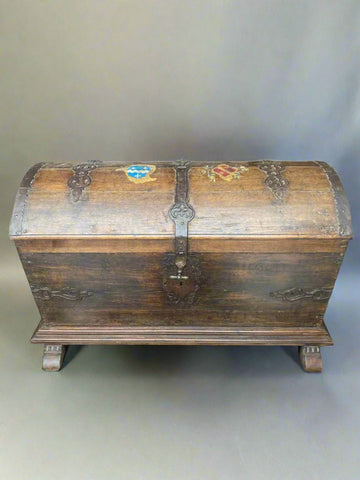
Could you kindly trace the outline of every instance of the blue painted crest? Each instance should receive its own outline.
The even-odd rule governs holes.
[[[151,171],[151,167],[146,165],[133,165],[127,168],[127,175],[130,177],[138,179],[146,177]]]

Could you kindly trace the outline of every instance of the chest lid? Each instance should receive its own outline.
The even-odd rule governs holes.
[[[217,163],[177,161],[148,164],[141,162],[136,164],[91,162],[75,164],[36,164],[26,174],[17,193],[10,229],[10,236],[15,238],[80,237],[164,238],[173,237],[177,228],[179,238],[185,236],[185,226],[189,238],[255,237],[259,236],[280,237],[352,237],[349,207],[343,187],[335,171],[325,162],[279,162],[271,160],[249,162],[229,162]]]

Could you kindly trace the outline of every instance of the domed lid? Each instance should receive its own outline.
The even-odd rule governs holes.
[[[260,236],[279,237],[351,237],[351,223],[349,207],[342,185],[336,173],[328,164],[321,162],[281,162],[265,160],[252,162],[224,162],[220,163],[188,162],[189,177],[188,200],[194,211],[194,218],[189,222],[188,238],[256,237]],[[10,229],[10,237],[102,237],[157,238],[174,236],[174,224],[169,212],[174,203],[176,162],[159,162],[153,165],[142,162],[134,164],[123,162],[109,164],[94,161],[86,163],[38,164],[33,166],[24,177],[16,198]]]

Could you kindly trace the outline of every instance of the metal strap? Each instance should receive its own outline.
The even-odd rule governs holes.
[[[195,212],[193,208],[189,203],[188,195],[189,193],[189,171],[188,162],[184,161],[179,161],[175,167],[175,203],[171,208],[169,214],[175,225],[175,264],[178,270],[177,277],[181,279],[183,269],[185,268],[187,262],[188,248],[188,225],[195,216]]]

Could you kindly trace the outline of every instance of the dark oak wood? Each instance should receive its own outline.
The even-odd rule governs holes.
[[[34,237],[15,237],[15,243],[20,253],[143,253],[165,253],[171,251],[173,247],[173,238],[154,237],[136,238],[115,235],[113,236],[89,237],[80,237],[68,236],[64,238]],[[311,238],[303,237],[295,238],[291,237],[259,236],[253,237],[215,238],[190,238],[190,251],[201,253],[220,253],[224,252],[241,253],[312,253],[316,252],[329,253],[336,253],[340,256],[344,256],[348,243],[348,239]]]
[[[121,314],[132,313],[133,324],[145,322],[140,312],[148,312],[150,325],[179,325],[190,322],[194,325],[268,325],[275,321],[284,326],[297,326],[300,320],[304,326],[321,323],[340,265],[337,253],[255,253],[200,254],[201,274],[199,294],[196,302],[189,307],[172,305],[164,294],[162,265],[164,258],[163,254],[109,253],[19,253],[35,299],[44,319],[49,322],[66,323],[78,323],[90,318],[103,318],[106,324],[109,320],[107,313],[113,317],[112,321],[121,324]],[[294,288],[303,289],[296,295],[291,294]],[[66,289],[73,289],[73,295],[66,295]],[[258,313],[253,312],[255,304]],[[130,322],[127,316],[125,322]]]
[[[324,322],[324,316],[351,234],[350,211],[342,185],[335,171],[324,162],[291,162],[257,161],[220,164],[193,161],[187,165],[188,175],[179,176],[187,190],[186,194],[176,193],[175,163],[163,162],[147,166],[146,175],[131,178],[127,163],[37,164],[26,174],[17,194],[10,229],[41,316],[41,321],[32,338],[32,342],[47,344],[42,368],[50,371],[61,369],[66,344],[184,344],[215,345],[300,345],[300,360],[306,371],[321,371],[321,357],[319,347],[333,344]],[[181,221],[169,214],[172,205],[180,215],[193,209],[195,216],[188,221],[188,237],[175,240],[175,224],[181,232]],[[177,274],[171,263],[175,257],[175,246],[180,251],[187,244],[188,260],[186,268]]]
[[[240,327],[236,328],[222,327],[211,328],[187,326],[181,328],[171,327],[133,327],[130,320],[128,327],[120,327],[109,322],[107,326],[101,324],[85,323],[78,326],[47,323],[43,321],[38,326],[32,338],[32,343],[50,343],[55,341],[67,344],[137,344],[168,345],[286,345],[316,344],[323,346],[334,345],[324,323],[317,326],[308,328],[300,326],[296,328],[280,327]]]
[[[189,237],[212,237],[288,235],[293,236],[324,237],[351,236],[351,228],[346,197],[336,173],[315,162],[281,162],[285,169],[280,175],[289,183],[281,201],[277,199],[271,189],[265,183],[269,176],[259,168],[259,162],[242,162],[234,165],[245,166],[248,170],[237,179],[226,181],[217,176],[214,183],[204,172],[205,164],[201,166],[195,165],[191,168],[189,181],[190,201],[196,212],[196,216],[189,226]],[[74,201],[68,182],[74,176],[73,165],[39,164],[29,171],[22,187],[27,192],[16,199],[16,206],[23,206],[18,222],[13,219],[10,229],[11,237],[23,234],[27,236],[52,235],[60,238],[69,235],[114,235],[143,237],[144,236],[173,237],[173,225],[168,213],[173,202],[175,176],[173,168],[169,162],[167,166],[158,166],[152,175],[156,181],[137,184],[128,180],[120,165],[101,165],[88,173],[91,183],[85,188],[79,201]]]

